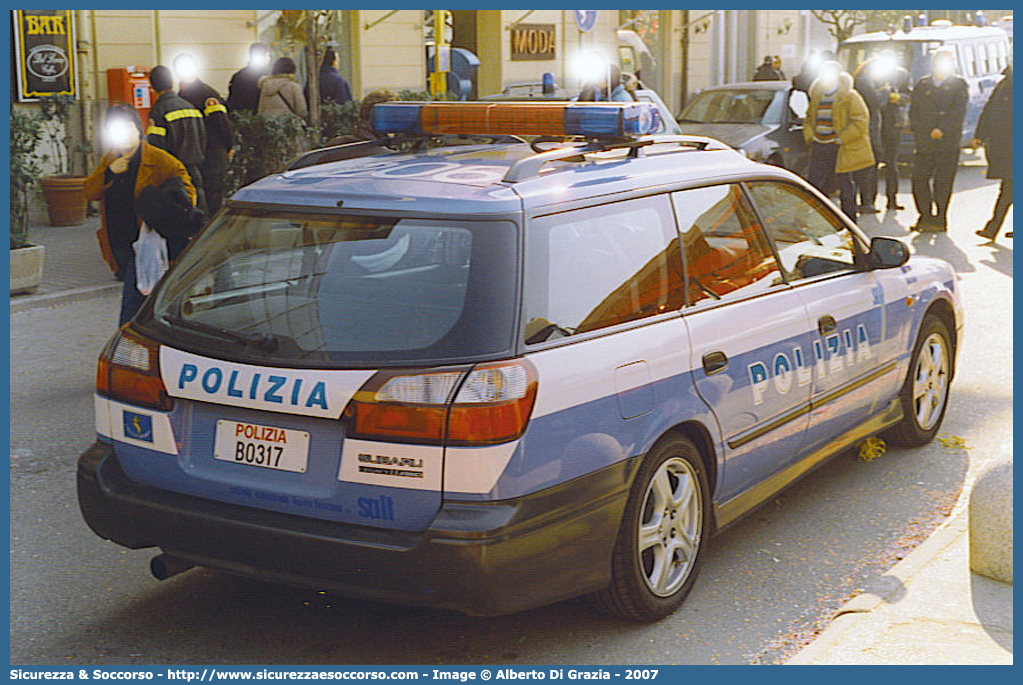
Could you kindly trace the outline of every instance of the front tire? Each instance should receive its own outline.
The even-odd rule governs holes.
[[[950,385],[953,374],[953,361],[951,337],[945,324],[937,317],[929,314],[923,321],[910,363],[909,371],[900,394],[904,417],[885,435],[894,443],[911,447],[921,446],[931,441],[940,428],[948,403]]]
[[[642,465],[630,494],[612,558],[612,580],[608,587],[590,596],[594,605],[603,612],[639,621],[657,621],[673,613],[681,604],[693,586],[697,575],[708,530],[709,506],[707,480],[699,453],[691,441],[680,435],[661,441],[651,452]]]

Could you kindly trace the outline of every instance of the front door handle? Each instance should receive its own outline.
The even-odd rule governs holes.
[[[837,323],[834,317],[830,315],[823,315],[818,321],[818,330],[822,336],[826,336],[837,328]]]
[[[702,358],[703,367],[707,375],[711,375],[726,368],[728,364],[727,356],[722,351],[715,351],[704,354]]]

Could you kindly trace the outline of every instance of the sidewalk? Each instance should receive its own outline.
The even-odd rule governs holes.
[[[63,302],[120,292],[122,284],[116,280],[101,255],[95,232],[100,226],[100,218],[96,216],[87,218],[84,224],[76,226],[57,227],[31,222],[29,229],[29,237],[31,242],[45,247],[42,284],[34,293],[10,296],[11,312]]]
[[[967,503],[970,489],[967,485],[951,517],[923,543],[864,592],[845,605],[817,639],[788,661],[789,665],[1013,665],[1013,586],[970,572]]]

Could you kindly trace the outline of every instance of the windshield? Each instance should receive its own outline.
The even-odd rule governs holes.
[[[515,305],[516,230],[511,222],[475,222],[322,215],[283,211],[243,209],[222,214],[179,259],[156,291],[150,323],[194,350],[208,347],[239,361],[282,362],[300,366],[376,366],[461,361],[504,352],[512,347]]]
[[[706,91],[698,95],[683,111],[679,119],[680,123],[699,123],[714,124],[719,123],[742,124],[780,123],[785,92],[780,90],[757,90],[737,89]]]

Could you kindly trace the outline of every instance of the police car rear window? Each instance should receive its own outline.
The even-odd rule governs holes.
[[[312,366],[380,366],[464,360],[504,352],[512,346],[515,303],[516,228],[509,222],[469,222],[326,215],[246,209],[228,212],[202,234],[168,274],[155,297],[152,320],[191,349],[209,347],[238,360],[273,361]]]

